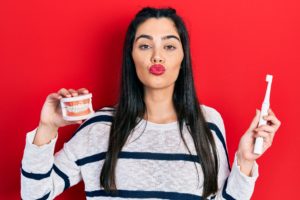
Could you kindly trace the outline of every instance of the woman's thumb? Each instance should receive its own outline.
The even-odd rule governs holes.
[[[52,93],[48,95],[47,98],[48,102],[56,102],[62,98],[59,94],[56,93]]]
[[[256,110],[256,114],[251,123],[249,129],[252,130],[256,128],[258,124],[259,120],[260,112],[257,108]]]

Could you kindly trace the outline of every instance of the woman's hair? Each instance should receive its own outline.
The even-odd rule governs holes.
[[[201,110],[199,102],[197,98],[193,80],[191,59],[190,52],[189,38],[187,30],[181,17],[176,14],[176,10],[171,8],[161,8],[159,9],[147,7],[139,11],[131,22],[127,30],[123,50],[122,73],[121,79],[120,94],[114,115],[111,128],[108,147],[100,178],[101,184],[107,192],[113,192],[117,191],[115,179],[115,172],[118,156],[131,132],[143,117],[147,110],[144,100],[144,92],[143,85],[138,78],[132,56],[133,43],[137,29],[143,22],[150,18],[167,18],[173,21],[179,34],[183,48],[184,56],[179,74],[175,84],[173,96],[173,103],[176,111],[181,137],[190,154],[191,153],[182,134],[184,121],[187,125],[187,127],[193,139],[198,158],[202,168],[204,176],[203,194],[201,195],[205,198],[212,194],[217,192],[218,186],[217,182],[218,172],[218,161],[215,142],[212,133],[208,127]]]

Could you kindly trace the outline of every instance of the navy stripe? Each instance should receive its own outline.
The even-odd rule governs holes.
[[[55,165],[53,165],[53,168],[57,175],[58,175],[64,180],[65,184],[64,190],[65,190],[70,187],[70,182],[68,176],[64,173]]]
[[[50,177],[50,176],[52,169],[52,167],[47,173],[43,174],[31,173],[27,172],[22,168],[21,167],[21,172],[23,176],[30,179],[39,180]]]
[[[208,122],[208,126],[211,130],[215,131],[215,132],[217,136],[221,142],[225,151],[227,159],[228,166],[229,170],[231,170],[230,168],[229,159],[228,152],[226,146],[225,140],[222,133],[221,132],[219,128],[215,124]]]
[[[100,116],[96,116],[89,119],[82,124],[74,133],[72,137],[73,137],[82,129],[87,126],[96,122],[112,122],[113,118],[112,116],[106,115],[98,115]]]
[[[107,109],[102,109],[95,111],[98,112],[113,112],[117,111],[113,108],[109,108]]]
[[[227,178],[224,184],[224,185],[222,193],[222,197],[226,199],[227,200],[235,200],[233,197],[226,192],[227,186],[227,182],[228,178]]]
[[[194,155],[186,154],[177,154],[163,153],[159,153],[139,152],[120,152],[118,158],[129,159],[140,159],[155,160],[159,160],[172,161],[177,160],[196,162],[200,163],[198,159],[198,156]],[[77,165],[81,166],[90,163],[99,161],[105,159],[106,153],[107,152],[104,152],[97,154],[80,159],[76,161],[75,161]]]
[[[200,162],[198,160],[198,156],[194,155],[186,154],[178,154],[162,153],[158,153],[140,152],[120,152],[119,158],[132,159],[141,159],[160,160],[164,160],[169,161],[180,160],[196,162]]]
[[[36,200],[45,200],[49,197],[50,193],[51,192],[48,193],[44,196]]]
[[[103,153],[96,154],[91,156],[85,157],[76,161],[74,162],[79,166],[85,165],[85,164],[99,161],[105,159],[106,153],[107,152],[101,152]]]
[[[139,191],[121,190],[117,190],[117,193],[107,193],[103,190],[97,190],[95,191],[86,191],[86,196],[89,197],[97,197],[101,196],[106,197],[112,197],[131,198],[142,198],[140,199],[149,198],[167,199],[178,200],[183,200],[181,199],[188,200],[200,200],[204,199],[200,196],[192,194],[174,192],[156,191]]]

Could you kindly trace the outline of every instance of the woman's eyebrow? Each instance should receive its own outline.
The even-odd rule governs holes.
[[[136,41],[141,38],[145,38],[151,40],[153,40],[153,37],[149,35],[143,34],[142,34],[136,38],[135,41]],[[167,36],[163,36],[162,39],[163,40],[169,39],[173,38],[179,41],[181,40],[176,36],[174,35],[165,35]]]
[[[164,36],[162,39],[164,40],[173,38],[179,41],[180,41],[179,37],[178,37],[174,35],[166,35],[168,36]]]
[[[145,38],[151,40],[153,40],[153,37],[149,35],[142,34],[136,38],[135,41],[136,41],[141,38]]]

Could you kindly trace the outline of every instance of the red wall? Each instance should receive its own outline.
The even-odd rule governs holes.
[[[250,1],[238,0],[187,1],[177,0],[148,1],[144,0],[136,1],[112,0],[105,3],[99,0],[81,1],[68,1],[12,0],[0,2],[0,46],[1,122],[0,131],[1,135],[0,146],[1,150],[0,179],[0,199],[20,199],[20,163],[25,142],[25,134],[37,126],[42,105],[47,95],[63,87],[68,88],[87,87],[93,94],[94,109],[115,102],[117,96],[123,39],[128,24],[136,12],[145,5],[158,6],[172,6],[183,16],[190,32],[192,53],[198,95],[203,103],[216,108],[223,116],[227,132],[228,145],[231,162],[240,137],[248,127],[255,113],[255,108],[260,108],[265,90],[265,75],[269,73],[274,75],[271,99],[271,106],[282,123],[272,146],[258,162],[260,174],[254,193],[253,199],[293,199],[297,196],[300,162],[299,150],[300,138],[298,127],[299,107],[296,101],[300,98],[298,73],[300,65],[300,2],[295,0],[278,1],[274,0],[254,0]],[[79,184],[61,195],[56,199],[74,199],[80,196],[84,200],[83,184]],[[76,125],[60,129],[58,150],[76,128]]]

